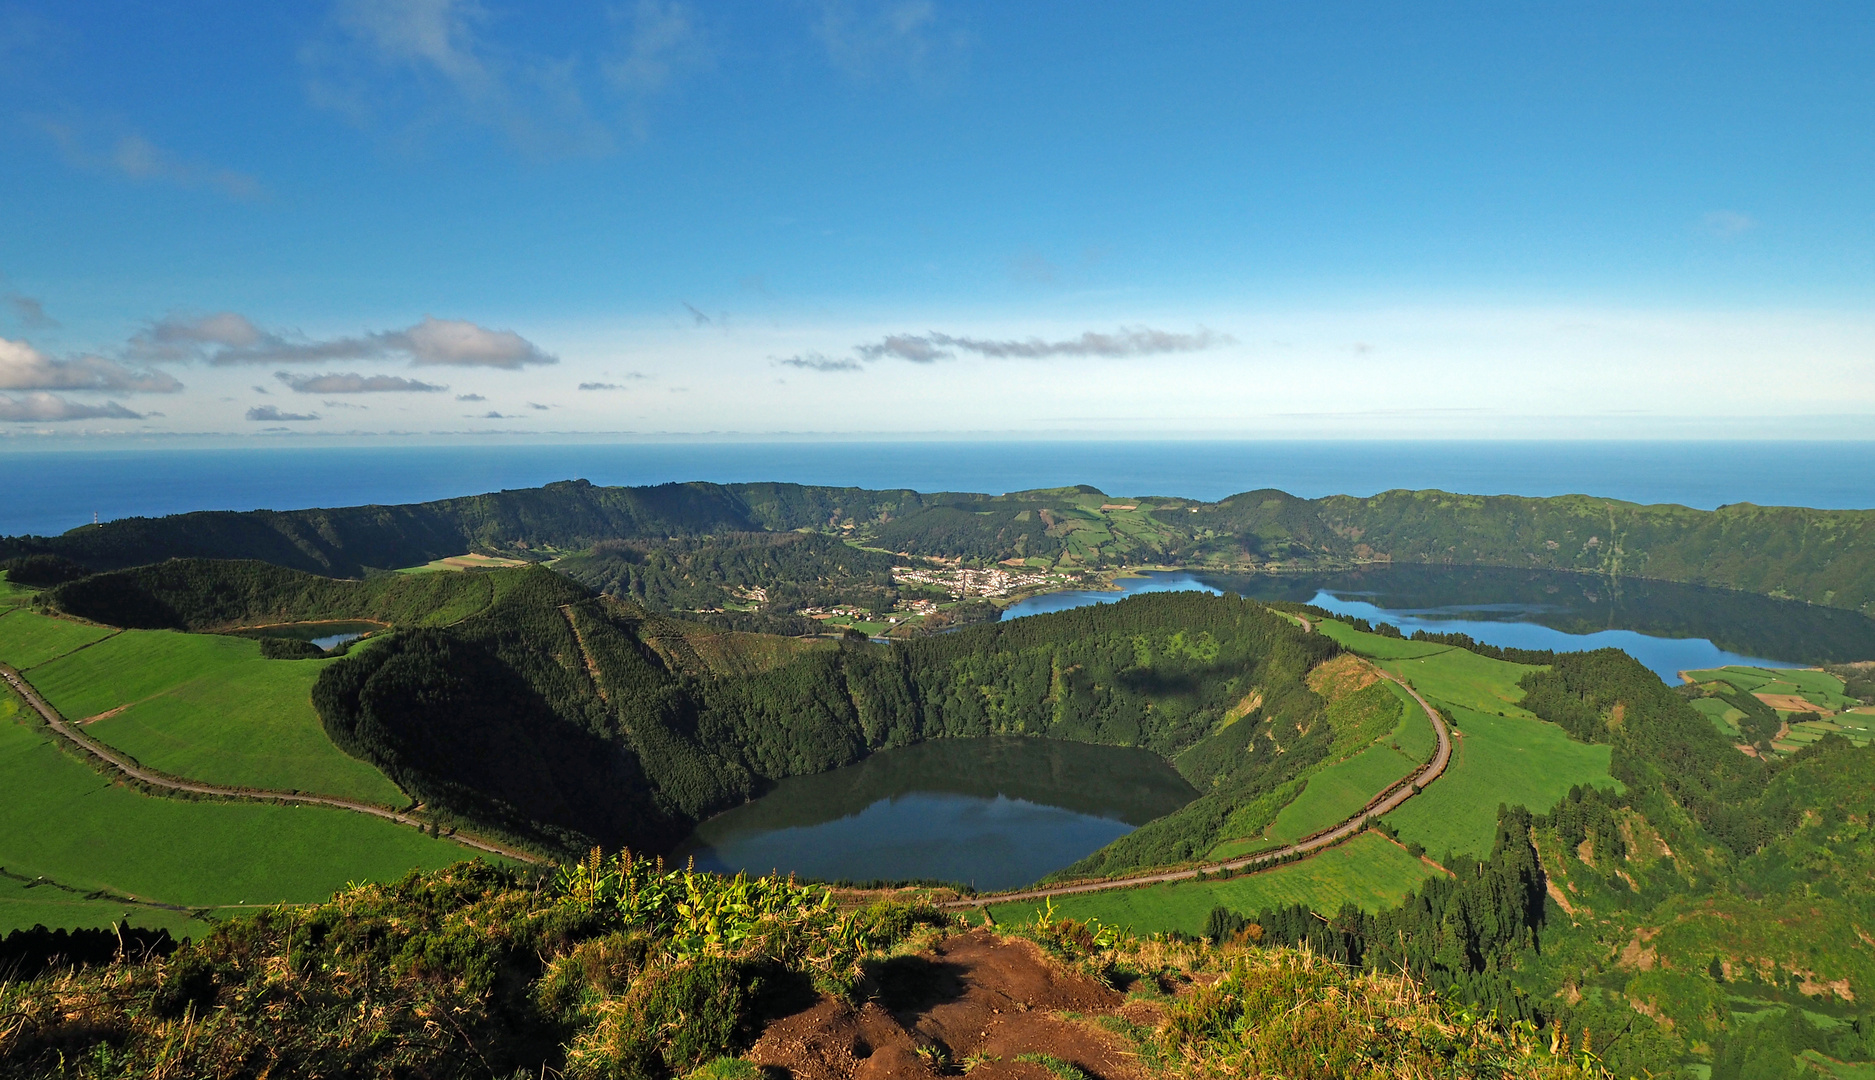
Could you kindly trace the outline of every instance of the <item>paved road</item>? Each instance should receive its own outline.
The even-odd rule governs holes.
[[[1047,898],[1191,879],[1199,874],[1242,870],[1296,855],[1314,853],[1365,831],[1370,817],[1376,818],[1390,812],[1443,773],[1452,754],[1449,730],[1440,715],[1414,688],[1389,673],[1376,669],[1378,675],[1403,687],[1423,709],[1437,735],[1437,749],[1432,761],[1417,772],[1374,797],[1363,809],[1340,824],[1285,847],[1247,857],[1174,871],[980,896],[949,902],[941,906],[952,908],[984,907],[991,904]]]
[[[141,766],[105,745],[84,735],[65,720],[18,671],[0,663],[0,676],[31,706],[39,713],[53,731],[129,778],[164,789],[248,800],[324,805],[367,814],[407,825],[427,827],[430,823],[406,814],[365,803],[335,797],[260,789],[218,786],[170,776]],[[541,862],[537,856],[461,834],[456,834],[447,838],[468,847],[526,862]]]

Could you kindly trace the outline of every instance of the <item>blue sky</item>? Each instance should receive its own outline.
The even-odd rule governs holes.
[[[1152,5],[778,0],[764,4],[348,0],[299,4],[0,3],[0,434],[16,439],[115,433],[823,432],[1392,436],[1868,436],[1875,432],[1874,15],[1857,5]]]

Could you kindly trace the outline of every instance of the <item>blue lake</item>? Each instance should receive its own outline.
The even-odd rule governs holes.
[[[1141,593],[1178,590],[1230,591],[1256,599],[1309,602],[1330,611],[1398,627],[1404,632],[1464,633],[1483,643],[1511,647],[1579,652],[1613,646],[1628,652],[1673,685],[1679,671],[1737,664],[1792,667],[1875,657],[1875,621],[1854,613],[1732,591],[1632,579],[1616,581],[1581,574],[1489,568],[1397,566],[1348,571],[1234,576],[1184,571],[1153,572],[1116,581],[1117,589],[1054,593],[1022,600],[1005,610],[1004,620],[1117,600]]]
[[[1459,606],[1405,611],[1387,610],[1367,601],[1319,591],[1310,602],[1332,612],[1396,626],[1408,637],[1420,629],[1433,633],[1463,633],[1490,645],[1562,652],[1579,652],[1611,647],[1626,651],[1670,684],[1679,684],[1679,671],[1738,665],[1769,667],[1799,667],[1802,663],[1740,654],[1720,648],[1707,638],[1662,638],[1627,629],[1607,629],[1584,634],[1568,633],[1539,623],[1520,621],[1515,616],[1532,614],[1509,605],[1487,611]],[[1500,617],[1489,620],[1476,617],[1486,613]]]
[[[818,880],[928,879],[971,884],[979,889],[1004,889],[1026,884],[1077,860],[1138,827],[1189,802],[1197,793],[1162,759],[1146,751],[1035,738],[992,737],[940,740],[878,752],[855,765],[821,774],[785,779],[758,799],[705,821],[672,856],[679,860],[694,857],[700,870],[794,873]]]

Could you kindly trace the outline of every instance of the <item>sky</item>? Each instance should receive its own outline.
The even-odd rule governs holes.
[[[815,0],[734,3],[321,0],[289,4],[0,0],[0,445],[152,435],[419,439],[461,433],[670,435],[1403,438],[1875,438],[1875,10],[1851,4],[1180,4]]]

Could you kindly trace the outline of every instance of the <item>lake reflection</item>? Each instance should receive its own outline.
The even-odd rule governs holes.
[[[1184,571],[1145,572],[1140,576],[1114,579],[1115,590],[1075,590],[1041,594],[1013,603],[1002,613],[1002,620],[1071,609],[1094,604],[1115,602],[1141,593],[1176,591],[1200,591],[1216,593],[1223,591],[1196,574]]]
[[[678,860],[695,855],[699,870],[791,873],[824,880],[931,879],[968,883],[980,889],[1009,888],[1028,883],[1081,858],[1144,823],[1179,808],[1197,795],[1165,761],[1146,751],[1034,738],[945,739],[876,753],[859,764],[821,774],[783,780],[765,796],[706,821],[674,854]]]
[[[1312,603],[1333,612],[1394,625],[1406,632],[1463,632],[1482,642],[1500,646],[1567,651],[1619,647],[1674,684],[1679,670],[1729,665],[1800,666],[1875,658],[1875,621],[1854,612],[1736,591],[1633,578],[1616,579],[1557,571],[1400,565],[1340,571],[1242,575],[1177,571],[1115,581],[1120,591],[1074,591],[1037,596],[1010,606],[1004,619],[1123,599],[1135,593],[1191,589],[1234,592],[1253,599]]]

